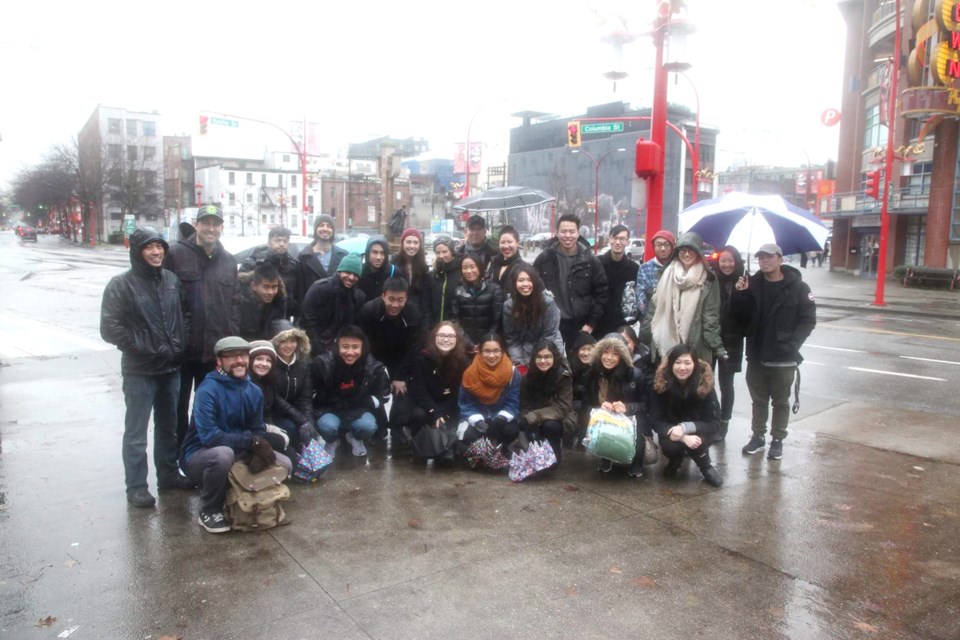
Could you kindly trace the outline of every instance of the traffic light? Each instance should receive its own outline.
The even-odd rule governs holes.
[[[866,172],[865,189],[865,195],[868,197],[879,200],[880,198],[880,187],[882,171],[879,168],[871,171]]]
[[[200,135],[207,135],[207,129],[209,121],[209,117],[205,115],[199,115],[199,124],[200,126],[199,131]]]
[[[581,146],[581,140],[580,121],[572,121],[567,124],[568,138],[568,147],[577,147]]]

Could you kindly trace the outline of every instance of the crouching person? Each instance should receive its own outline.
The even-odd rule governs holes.
[[[339,445],[340,436],[344,435],[351,447],[353,455],[360,457],[367,455],[366,444],[377,430],[378,424],[385,425],[384,406],[391,394],[390,381],[384,365],[370,355],[367,340],[361,329],[354,325],[345,325],[338,334],[334,351],[322,353],[315,358],[311,366],[311,377],[314,388],[314,402],[317,430],[326,443],[325,449],[333,455]],[[312,435],[301,432],[301,437],[305,442]]]
[[[519,423],[521,374],[510,360],[505,342],[497,334],[488,334],[479,339],[479,351],[463,374],[458,400],[462,423],[458,431],[461,435],[462,449],[483,437],[487,437],[492,443],[502,445],[501,451],[506,452],[508,447],[518,436],[520,430]]]
[[[191,420],[181,451],[181,466],[192,481],[201,487],[200,525],[210,533],[221,533],[231,530],[224,514],[224,502],[229,485],[228,474],[238,455],[248,452],[259,457],[268,464],[278,464],[284,467],[289,475],[292,468],[290,458],[274,451],[267,440],[263,417],[263,393],[248,376],[250,344],[241,338],[232,336],[220,339],[214,346],[216,369],[207,375],[197,390]]]

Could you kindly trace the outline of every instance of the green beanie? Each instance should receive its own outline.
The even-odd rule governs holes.
[[[337,272],[345,272],[352,273],[359,277],[361,275],[362,269],[361,259],[359,255],[355,253],[351,253],[342,258],[337,268]]]

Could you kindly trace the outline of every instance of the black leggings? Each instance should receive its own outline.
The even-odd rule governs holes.
[[[686,453],[697,465],[701,470],[711,464],[711,460],[709,454],[709,444],[707,440],[703,438],[700,447],[693,449],[681,442],[676,442],[671,440],[667,437],[661,437],[660,442],[661,450],[665,458],[681,460]]]
[[[721,360],[714,369],[717,371],[717,378],[719,390],[721,398],[721,414],[720,419],[727,422],[731,419],[733,407],[735,399],[734,382],[734,378],[737,372],[732,370]]]
[[[528,431],[527,435],[529,439],[546,439],[550,444],[556,455],[559,464],[562,456],[562,443],[564,432],[563,423],[557,420],[545,420],[536,428],[532,428]]]
[[[506,456],[508,446],[515,440],[520,431],[518,423],[515,419],[503,424],[495,422],[487,422],[488,428],[485,434],[482,434],[472,426],[468,427],[465,432],[462,441],[467,447],[474,442],[484,436],[485,436],[495,444],[501,444],[501,450]]]

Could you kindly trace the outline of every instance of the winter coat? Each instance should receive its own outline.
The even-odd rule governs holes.
[[[278,357],[274,366],[273,374],[275,395],[273,413],[274,418],[286,418],[298,426],[308,423],[313,424],[314,420],[312,395],[313,387],[310,372],[310,343],[306,333],[299,329],[288,329],[274,336],[272,341],[276,349],[280,343],[292,339],[297,340],[297,346],[292,363],[288,364]]]
[[[104,290],[101,309],[100,328],[101,337],[107,342],[117,346],[122,353],[121,370],[122,374],[159,375],[176,371],[183,356],[187,340],[187,328],[185,322],[185,294],[179,279],[169,270],[148,265],[143,259],[141,252],[143,247],[154,241],[161,241],[165,249],[168,245],[159,234],[143,229],[136,229],[130,237],[130,253],[131,269],[111,279]]]
[[[369,238],[366,247],[361,275],[357,285],[364,293],[368,301],[381,296],[385,281],[396,274],[396,267],[388,261],[389,251],[389,245],[384,237],[378,235]],[[384,254],[384,261],[379,269],[373,269],[370,263],[370,254],[371,246],[378,244],[382,247]]]
[[[299,264],[299,279],[298,288],[304,297],[315,282],[336,275],[337,267],[342,259],[349,253],[335,244],[331,246],[331,254],[328,268],[325,270],[316,251],[316,240],[313,243],[300,252],[297,259]]]
[[[185,466],[198,449],[229,445],[235,452],[252,449],[253,436],[263,436],[265,432],[263,416],[263,392],[246,376],[241,380],[217,370],[208,373],[196,391],[190,423],[181,448],[181,468]]]
[[[551,294],[544,292],[543,318],[538,325],[528,327],[517,323],[512,314],[514,304],[512,296],[507,296],[503,306],[503,334],[511,359],[515,365],[524,365],[528,364],[533,354],[533,347],[538,340],[543,339],[550,340],[556,344],[561,353],[565,353],[563,342],[560,332],[560,312]]]
[[[744,351],[744,339],[749,321],[749,313],[742,307],[736,309],[731,300],[736,293],[735,285],[742,269],[737,268],[729,278],[720,273],[717,274],[720,297],[719,314],[721,340],[728,355],[728,359],[724,364],[727,370],[735,372],[741,371]],[[739,253],[735,253],[738,265],[742,267],[742,262],[739,262]]]
[[[633,366],[631,355],[625,342],[617,337],[608,337],[598,342],[591,356],[590,373],[587,380],[585,412],[601,406],[600,395],[601,379],[607,379],[607,393],[606,398],[607,402],[622,401],[626,406],[625,415],[645,418],[645,395],[647,388],[641,369]],[[609,348],[616,349],[622,360],[612,372],[607,372],[603,367],[601,360],[602,353]]]
[[[253,280],[253,272],[238,273],[232,305],[232,320],[236,330],[236,334],[248,341],[263,340],[271,340],[275,333],[275,323],[288,318],[286,303],[287,299],[284,280],[280,279],[278,292],[270,304],[264,304],[260,301],[251,287]]]
[[[700,359],[701,377],[695,393],[684,399],[674,396],[667,388],[666,368],[668,364],[665,359],[658,368],[648,398],[648,407],[651,424],[661,439],[668,438],[667,433],[673,426],[682,425],[686,433],[697,435],[709,443],[719,428],[720,409],[714,385],[714,374],[708,362]]]
[[[458,397],[458,402],[461,418],[466,419],[471,426],[482,420],[489,421],[498,416],[505,417],[508,421],[520,418],[520,396],[521,374],[514,366],[511,381],[504,389],[496,401],[490,404],[483,403],[461,385]]]
[[[176,274],[184,288],[186,298],[187,322],[190,330],[184,360],[191,362],[212,362],[214,358],[214,344],[222,338],[237,333],[231,317],[232,301],[237,274],[237,263],[233,256],[223,248],[222,244],[218,241],[211,255],[207,256],[205,250],[197,244],[195,233],[171,246],[164,259],[163,266]]]
[[[731,299],[734,310],[749,319],[746,332],[746,354],[748,361],[755,360],[762,362],[795,362],[799,365],[803,360],[799,350],[816,326],[816,306],[810,288],[802,279],[801,273],[794,267],[782,265],[784,277],[779,293],[773,303],[771,318],[762,318],[763,304],[764,276],[759,270],[750,277],[749,286],[746,290],[737,292]]]
[[[475,248],[471,246],[465,241],[457,248],[455,253],[457,257],[462,259],[464,256],[468,255],[474,258],[480,270],[481,274],[485,273],[494,256],[498,255],[498,249],[491,245],[489,240],[485,240],[479,248]]]
[[[627,283],[635,283],[637,278],[640,265],[624,256],[618,261],[612,260],[611,251],[599,257],[599,259],[607,279],[608,287],[608,298],[599,324],[595,326],[594,333],[599,337],[615,331],[628,323],[623,314],[622,309],[624,288]]]
[[[456,424],[459,419],[458,393],[462,378],[463,370],[451,380],[445,381],[440,376],[440,363],[436,360],[426,351],[419,351],[414,358],[413,363],[412,382],[410,386],[410,396],[416,406],[424,410],[427,415],[427,424],[434,424],[439,417],[445,418],[448,423]]]
[[[503,289],[494,283],[481,280],[479,286],[475,288],[463,282],[458,286],[452,301],[451,312],[451,319],[456,320],[473,345],[477,344],[481,337],[489,332],[500,333],[502,329],[502,318],[504,303],[504,296]]]
[[[240,273],[253,271],[262,264],[269,264],[275,267],[280,275],[284,285],[286,294],[286,312],[288,317],[298,317],[304,291],[300,291],[300,265],[299,260],[287,253],[279,255],[272,251],[268,245],[262,245],[255,248],[240,266]]]
[[[406,270],[397,263],[398,256],[394,255],[390,262],[396,267],[395,277],[401,277],[408,281],[409,288],[408,297],[408,301],[416,305],[418,309],[422,310],[429,315],[429,310],[433,309],[434,301],[433,295],[434,291],[434,284],[431,276],[429,272],[425,273],[420,276],[415,276],[411,282]]]
[[[385,367],[371,355],[364,355],[364,375],[361,388],[353,394],[362,398],[359,402],[350,402],[343,397],[335,382],[335,359],[340,357],[336,354],[328,352],[315,357],[311,366],[311,376],[313,383],[313,398],[315,415],[320,416],[326,413],[333,413],[343,421],[350,422],[357,419],[365,412],[374,413],[379,424],[385,424],[386,418],[384,406],[390,397],[390,382]]]
[[[370,354],[386,367],[391,380],[408,382],[412,375],[413,360],[422,343],[424,330],[421,313],[416,305],[408,302],[396,318],[388,317],[383,299],[379,298],[365,303],[358,313],[358,324],[370,342]]]
[[[498,284],[503,290],[507,291],[512,280],[511,276],[515,268],[519,265],[532,266],[521,258],[519,251],[508,260],[504,260],[502,254],[498,253],[493,257],[487,269],[485,278],[489,281]],[[507,267],[501,275],[500,270],[505,266]]]
[[[533,375],[530,370],[521,382],[520,409],[521,415],[530,426],[535,429],[540,427],[544,421],[553,420],[561,422],[565,432],[570,433],[576,428],[577,417],[573,409],[572,373],[565,365],[557,363],[549,378]]]
[[[544,283],[545,288],[555,296],[566,295],[572,311],[570,320],[577,325],[588,324],[592,327],[596,327],[603,316],[608,298],[608,286],[605,272],[598,258],[594,256],[588,244],[581,238],[577,246],[577,252],[573,263],[568,271],[566,283],[560,283],[559,248],[559,241],[555,238],[542,253],[535,258],[534,264]]]
[[[332,347],[338,333],[343,326],[349,324],[356,324],[359,311],[365,300],[364,294],[355,286],[348,288],[344,286],[339,276],[336,275],[317,281],[311,286],[304,299],[300,319],[300,325],[309,338],[313,355],[316,355]]]
[[[449,263],[437,263],[430,275],[434,288],[432,293],[433,307],[426,323],[431,326],[442,321],[451,319],[451,312],[457,289],[461,284],[460,261],[456,257]]]

